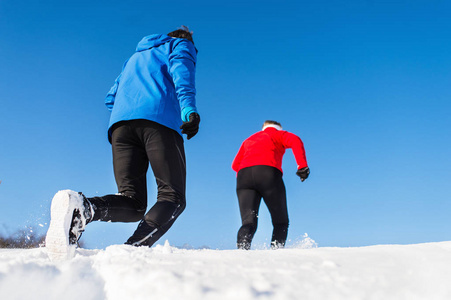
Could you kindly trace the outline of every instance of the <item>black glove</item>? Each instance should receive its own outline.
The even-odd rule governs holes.
[[[305,179],[307,179],[310,173],[309,167],[304,167],[304,168],[297,170],[296,175],[298,175],[300,178],[302,183]]]
[[[189,115],[189,121],[187,122],[183,122],[183,123],[180,127],[182,134],[186,134],[188,140],[195,136],[197,133],[199,129],[200,117],[197,113],[194,112]]]

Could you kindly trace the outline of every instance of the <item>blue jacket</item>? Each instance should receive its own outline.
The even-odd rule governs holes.
[[[180,127],[184,121],[188,121],[189,114],[197,111],[196,107],[195,72],[197,53],[193,43],[185,39],[173,38],[163,34],[145,36],[138,44],[136,51],[125,63],[122,71],[107,95],[105,103],[111,113],[108,132],[110,137],[112,127],[115,123],[126,120],[143,119],[151,120],[181,133]]]

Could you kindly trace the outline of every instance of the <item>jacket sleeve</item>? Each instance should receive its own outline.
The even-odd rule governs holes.
[[[112,111],[114,105],[115,99],[120,81],[120,80],[122,76],[122,71],[116,79],[114,84],[110,89],[105,99],[105,104],[110,112],[111,111]],[[122,70],[124,69],[128,61],[128,59],[124,64]]]
[[[282,141],[285,148],[291,148],[295,158],[297,165],[297,169],[300,169],[308,166],[305,153],[304,145],[302,141],[299,137],[294,134],[285,131],[282,136]]]
[[[180,39],[180,41],[174,45],[174,47],[169,57],[169,72],[172,77],[175,87],[176,94],[180,105],[181,113],[181,117],[184,122],[189,121],[189,115],[193,112],[197,112],[196,103],[195,74],[195,70],[197,57],[196,50],[193,43],[185,39]]]
[[[243,148],[244,143],[243,143],[240,148],[232,163],[232,169],[236,172],[240,171],[239,170],[240,165],[244,154],[244,146]]]

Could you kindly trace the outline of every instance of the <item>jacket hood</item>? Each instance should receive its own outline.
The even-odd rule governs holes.
[[[144,37],[138,44],[136,50],[136,52],[138,52],[150,49],[150,48],[157,47],[173,39],[173,38],[165,34],[154,34]]]

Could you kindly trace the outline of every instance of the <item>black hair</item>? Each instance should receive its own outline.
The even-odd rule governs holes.
[[[182,38],[186,39],[190,41],[194,44],[193,37],[192,39],[193,32],[189,30],[190,29],[186,26],[182,25],[180,28],[167,34],[168,36],[178,38]]]
[[[281,123],[280,123],[276,121],[270,120],[266,120],[263,125],[264,126],[266,124],[270,124],[277,125],[281,127],[282,127]]]

